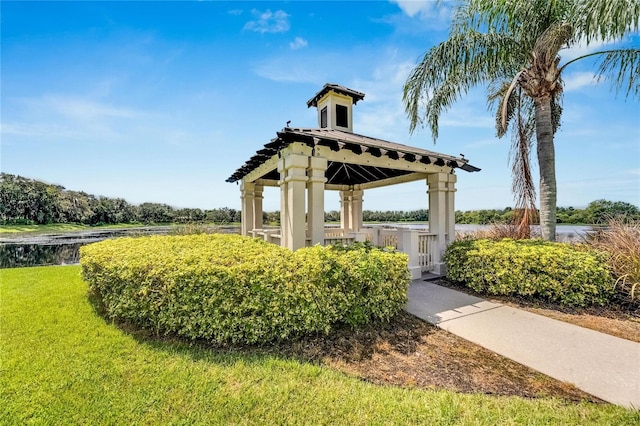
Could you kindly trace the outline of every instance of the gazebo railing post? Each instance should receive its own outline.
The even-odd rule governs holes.
[[[408,266],[412,279],[418,279],[422,277],[422,272],[419,260],[419,231],[408,228],[398,229],[398,250],[406,253],[409,257]]]

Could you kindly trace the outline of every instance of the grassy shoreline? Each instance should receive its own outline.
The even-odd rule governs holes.
[[[58,224],[36,225],[0,225],[0,234],[19,234],[26,233],[30,234],[45,233],[63,233],[90,230],[121,229],[145,227],[150,225],[138,224],[116,224],[92,226],[83,224],[69,223],[62,223]]]
[[[640,413],[611,405],[583,403],[571,404],[555,399],[526,399],[515,397],[497,397],[481,394],[462,394],[441,390],[423,390],[374,385],[321,366],[284,357],[257,354],[249,355],[183,342],[145,339],[129,334],[98,316],[86,297],[87,287],[80,277],[80,268],[75,266],[6,269],[0,271],[2,360],[0,367],[0,424],[46,423],[69,424],[166,424],[170,423],[241,424],[516,424],[639,424]]]

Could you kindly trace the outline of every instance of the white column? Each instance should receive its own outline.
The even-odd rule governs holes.
[[[287,247],[293,251],[305,247],[306,243],[305,192],[307,179],[306,172],[309,161],[309,157],[305,155],[295,154],[288,154],[284,159],[284,165],[286,172],[285,182],[287,186],[286,193],[287,212],[283,226],[287,228]]]
[[[446,173],[435,173],[427,176],[429,207],[429,232],[436,234],[436,252],[432,254],[432,259],[435,267],[434,273],[442,275],[446,274],[446,268],[443,262],[443,258],[446,247],[446,236],[447,231],[446,214],[446,195],[448,178]]]
[[[350,223],[352,232],[359,232],[362,227],[363,223],[363,190],[352,190],[351,193],[351,212],[350,210],[351,218]]]
[[[284,247],[288,247],[289,237],[288,233],[289,227],[285,225],[287,221],[288,213],[287,195],[288,185],[286,179],[286,172],[284,159],[279,159],[278,164],[278,171],[280,174],[280,179],[278,182],[280,189],[280,231],[281,241],[280,245]]]
[[[419,231],[406,228],[398,229],[398,250],[406,253],[409,257],[408,266],[412,279],[420,279],[422,275],[421,267],[419,261]]]
[[[311,241],[311,245],[319,244],[324,245],[324,187],[326,181],[325,174],[328,163],[326,159],[318,157],[310,157],[309,162],[307,187],[308,203],[308,230]]]
[[[264,229],[263,216],[263,185],[255,184],[253,194],[253,229]]]
[[[254,223],[253,214],[254,189],[255,185],[250,182],[242,182],[241,187],[241,235],[246,236],[250,235],[253,228]]]
[[[340,210],[341,227],[346,234],[352,231],[351,224],[351,215],[352,205],[351,201],[352,191],[348,190],[349,191],[340,191],[340,195],[341,211]]]
[[[457,176],[454,174],[448,174],[448,179],[446,197],[446,231],[447,229],[446,246],[452,243],[455,239],[455,194],[456,190],[455,185],[457,181]]]

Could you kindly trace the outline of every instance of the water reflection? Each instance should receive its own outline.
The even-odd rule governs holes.
[[[0,268],[9,268],[37,266],[75,264],[79,263],[79,250],[81,246],[99,241],[121,237],[136,237],[154,235],[165,235],[176,231],[176,227],[166,226],[153,226],[133,228],[86,230],[56,235],[52,234],[0,238]],[[208,228],[206,232],[233,233],[239,233],[239,226],[217,226]]]
[[[84,243],[76,243],[72,244],[48,245],[26,244],[0,244],[0,268],[12,268],[29,266],[74,264],[79,262],[79,249]]]

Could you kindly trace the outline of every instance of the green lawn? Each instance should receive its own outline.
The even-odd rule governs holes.
[[[66,223],[62,223],[58,224],[36,225],[0,225],[0,234],[31,233],[62,233],[82,230],[118,228],[131,228],[145,226],[141,224],[119,224],[107,225],[91,226],[82,224]]]
[[[0,424],[300,424],[337,424],[341,425],[376,424],[469,424],[494,425],[498,424],[627,425],[640,423],[640,413],[609,405],[571,404],[551,399],[533,400],[376,386],[317,365],[260,354],[244,355],[238,352],[208,349],[202,346],[137,339],[97,315],[86,299],[87,285],[80,279],[78,266],[1,269],[0,274]]]

